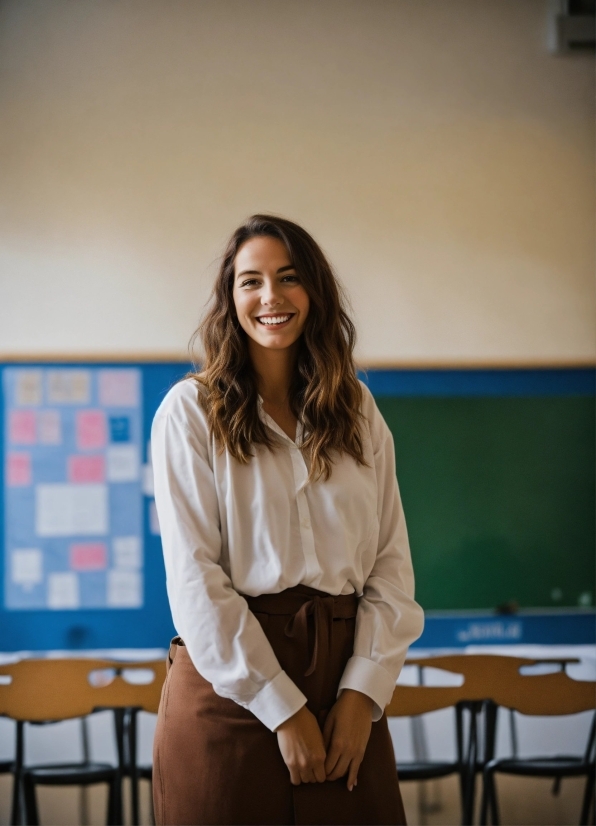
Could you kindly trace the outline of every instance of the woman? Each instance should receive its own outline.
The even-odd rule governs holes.
[[[225,251],[209,310],[200,329],[204,352],[203,370],[172,387],[157,412],[152,429],[152,455],[170,604],[178,637],[172,642],[155,739],[154,780],[155,811],[157,824],[390,824],[405,823],[390,737],[383,710],[390,699],[409,644],[422,632],[422,611],[413,599],[413,578],[407,534],[395,476],[393,441],[368,389],[357,380],[352,359],[354,328],[345,312],[333,272],[316,242],[298,225],[273,216],[254,215],[234,233]]]

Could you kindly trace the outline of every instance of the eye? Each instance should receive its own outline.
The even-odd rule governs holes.
[[[297,283],[299,280],[298,276],[294,274],[290,274],[283,277],[282,280],[291,283]]]
[[[257,279],[251,278],[253,279],[247,279],[242,281],[240,285],[242,287],[249,287],[253,286],[258,283]]]

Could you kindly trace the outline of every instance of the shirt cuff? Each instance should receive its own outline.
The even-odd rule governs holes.
[[[385,708],[391,700],[397,681],[379,664],[369,659],[358,656],[353,656],[348,660],[339,685],[338,696],[343,689],[353,689],[365,694],[371,698],[374,703],[372,719],[374,723],[382,717]]]
[[[273,731],[298,711],[306,704],[307,698],[285,672],[281,671],[276,677],[264,686],[246,707],[268,728]]]

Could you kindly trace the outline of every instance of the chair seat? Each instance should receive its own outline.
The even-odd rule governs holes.
[[[57,764],[26,767],[23,777],[32,779],[34,783],[42,785],[76,785],[106,782],[111,782],[117,774],[117,769],[112,765],[105,763],[68,763],[64,764]]]
[[[453,762],[427,761],[411,761],[413,762],[397,763],[396,765],[400,781],[429,779],[443,777],[460,771],[458,764]]]
[[[488,771],[517,775],[550,777],[579,776],[587,774],[588,767],[583,758],[575,756],[562,756],[553,757],[513,758],[500,759],[491,761],[487,766]]]

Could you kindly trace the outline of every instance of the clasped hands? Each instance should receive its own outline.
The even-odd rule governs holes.
[[[344,689],[328,715],[322,732],[314,715],[304,706],[276,729],[280,751],[289,771],[292,784],[334,781],[347,774],[347,787],[350,792],[357,783],[357,775],[371,733],[373,700],[366,695],[351,689]]]

